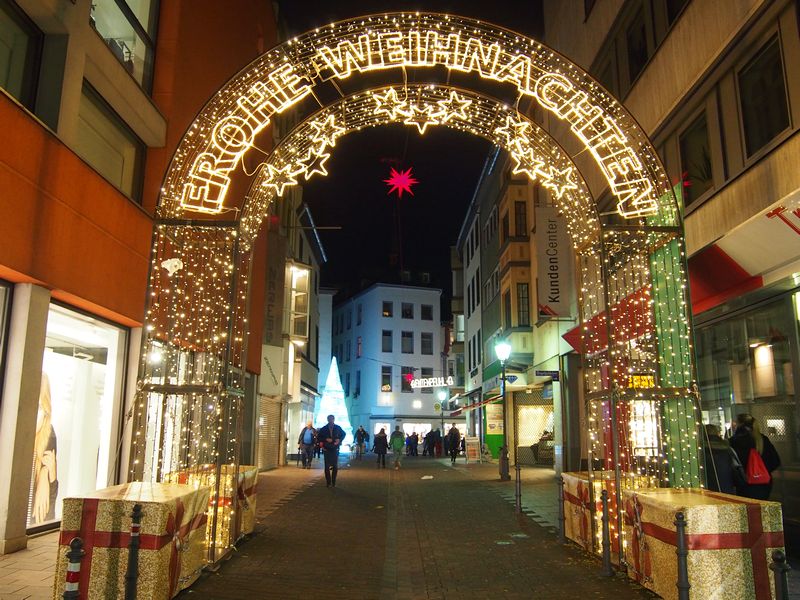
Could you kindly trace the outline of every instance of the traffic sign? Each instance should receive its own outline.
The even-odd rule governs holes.
[[[437,411],[435,412],[441,411],[442,406],[441,405],[439,402],[435,402],[437,403],[434,403],[434,411]]]

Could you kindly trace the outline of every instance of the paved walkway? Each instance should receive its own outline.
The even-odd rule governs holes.
[[[501,494],[501,485],[487,482],[496,476],[496,467],[474,464],[451,467],[448,460],[407,458],[401,471],[377,470],[369,457],[342,467],[336,488],[326,489],[320,468],[308,472],[288,467],[277,474],[286,478],[293,471],[311,479],[312,485],[300,489],[289,502],[270,507],[259,527],[260,531],[249,540],[215,573],[206,574],[179,598],[186,600],[196,596],[217,599],[306,598],[323,595],[363,599],[448,598],[484,598],[553,599],[586,596],[619,600],[654,597],[622,576],[606,579],[599,576],[600,564],[575,548],[558,544],[553,534],[526,515],[516,516],[512,505]],[[265,485],[271,484],[272,473],[263,476]]]

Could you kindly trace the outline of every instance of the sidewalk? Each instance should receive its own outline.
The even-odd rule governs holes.
[[[559,544],[550,532],[526,516],[518,516],[493,484],[484,484],[492,474],[492,465],[471,464],[451,467],[449,461],[420,457],[406,458],[402,470],[378,470],[368,455],[364,461],[343,462],[336,488],[326,489],[320,468],[304,473],[315,477],[312,485],[295,492],[292,500],[271,508],[259,525],[259,533],[240,545],[239,551],[215,573],[208,573],[178,597],[185,600],[198,596],[222,600],[245,598],[308,598],[322,594],[370,599],[441,598],[529,598],[553,599],[587,596],[620,600],[654,597],[622,576],[607,579],[599,576],[600,564],[577,549]],[[294,470],[290,467],[263,476],[265,484],[277,488],[277,479]]]

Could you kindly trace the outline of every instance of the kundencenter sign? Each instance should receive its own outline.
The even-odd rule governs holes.
[[[454,386],[454,380],[452,376],[445,377],[440,377],[412,379],[411,384],[411,388],[422,388],[443,387]]]

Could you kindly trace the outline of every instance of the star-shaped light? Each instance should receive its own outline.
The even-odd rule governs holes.
[[[295,174],[303,173],[305,180],[309,180],[314,174],[319,174],[326,177],[328,174],[325,164],[330,157],[330,153],[316,153],[313,148],[310,148],[303,159],[297,162],[298,170]]]
[[[530,125],[527,121],[514,119],[512,116],[507,116],[504,125],[495,129],[494,133],[505,140],[505,147],[511,149],[516,148],[523,152],[529,144],[529,135]]]
[[[410,125],[416,125],[420,133],[423,135],[428,125],[434,125],[439,123],[439,117],[443,116],[441,112],[433,113],[433,107],[429,105],[422,106],[414,105],[411,108],[412,113],[407,118],[403,120],[404,123]]]
[[[314,121],[309,124],[314,132],[310,136],[312,144],[316,147],[318,153],[322,153],[326,146],[335,146],[336,139],[345,133],[346,129],[336,124],[334,115],[330,114],[327,117],[321,118]]]
[[[277,167],[271,164],[267,164],[268,174],[263,183],[263,187],[269,187],[274,189],[278,197],[283,196],[286,187],[298,184],[295,178],[296,173],[292,173],[291,165],[285,165],[282,167]]]
[[[545,162],[535,156],[534,152],[531,148],[524,151],[517,150],[511,153],[511,157],[516,163],[512,170],[514,174],[526,173],[531,180],[535,180],[538,176],[548,176],[544,170]]]
[[[562,170],[558,170],[555,166],[550,166],[547,178],[542,182],[543,187],[547,188],[553,191],[557,198],[561,199],[564,194],[567,190],[574,190],[578,188],[577,184],[573,182],[572,166],[569,166]]]
[[[407,101],[399,99],[395,88],[391,88],[382,94],[376,93],[373,96],[376,103],[375,114],[386,113],[392,121],[397,119],[399,115],[406,117],[411,116],[411,111],[409,110]]]
[[[391,186],[387,194],[388,195],[397,190],[398,198],[401,198],[404,191],[405,191],[414,196],[411,186],[419,182],[411,176],[412,167],[405,171],[398,171],[391,167],[390,177],[383,181]]]
[[[472,104],[472,101],[461,97],[456,91],[451,91],[448,99],[437,101],[443,112],[441,119],[441,123],[446,123],[456,117],[462,120],[467,120],[468,116],[465,109]]]

